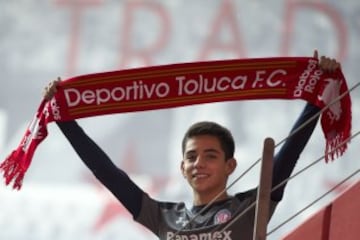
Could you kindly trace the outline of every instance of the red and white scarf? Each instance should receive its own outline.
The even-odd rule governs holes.
[[[100,115],[169,108],[198,104],[216,102],[257,99],[302,99],[312,103],[322,108],[343,93],[348,91],[345,79],[340,69],[331,74],[326,73],[319,69],[317,59],[304,57],[280,57],[278,58],[265,58],[213,61],[175,64],[92,74],[75,77],[61,82],[55,95],[50,101],[42,101],[20,144],[0,166],[3,171],[6,185],[13,181],[13,188],[20,189],[24,175],[30,164],[36,148],[47,136],[47,124],[54,121],[64,121]],[[322,114],[321,123],[326,140],[325,156],[327,160],[343,153],[346,149],[346,143],[336,150],[332,151],[339,143],[351,135],[351,102],[350,95],[348,94],[339,101],[333,104]]]

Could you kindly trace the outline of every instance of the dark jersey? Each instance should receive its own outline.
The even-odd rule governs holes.
[[[145,194],[143,197],[142,208],[139,215],[135,220],[148,228],[161,239],[171,240],[175,240],[179,239],[184,240],[229,240],[234,239],[238,240],[245,239],[252,239],[253,230],[255,215],[255,208],[253,207],[256,200],[256,189],[243,193],[239,193],[234,196],[227,199],[213,203],[209,209],[204,206],[197,206],[190,209],[186,208],[185,203],[161,202],[152,199]],[[274,212],[277,202],[271,200],[270,207],[270,215]],[[238,217],[234,223],[230,221]],[[201,211],[204,207],[206,211]]]
[[[229,199],[215,203],[203,213],[191,221],[203,206],[198,206],[191,209],[187,209],[184,203],[173,203],[154,200],[133,182],[123,170],[119,169],[94,141],[89,137],[75,121],[69,121],[67,122],[57,122],[60,128],[84,163],[93,173],[114,195],[128,210],[132,214],[134,219],[148,228],[161,239],[185,240],[210,239],[252,239],[255,212],[254,208],[247,212],[227,228],[223,229],[227,223],[233,219],[256,200],[256,190],[251,190],[245,193],[239,193]],[[284,180],[289,177],[299,157],[310,137],[316,125],[318,117],[295,134],[288,138],[274,158],[273,177],[272,186],[276,186]],[[311,104],[307,104],[300,116],[294,125],[292,131],[296,129],[320,110]],[[270,209],[272,214],[278,201],[282,200],[285,184],[271,192],[271,200]]]

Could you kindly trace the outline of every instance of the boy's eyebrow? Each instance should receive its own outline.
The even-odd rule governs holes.
[[[212,148],[208,149],[206,149],[205,152],[211,152],[215,153],[219,153],[221,152],[216,149]]]
[[[208,148],[210,149],[205,149],[205,151],[203,152],[210,153],[220,153],[220,151],[217,151],[219,150],[212,148]],[[186,152],[185,153],[185,154],[189,154],[196,153],[196,150],[190,150]]]

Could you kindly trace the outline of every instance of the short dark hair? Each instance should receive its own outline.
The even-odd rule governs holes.
[[[204,135],[208,135],[216,137],[219,141],[221,147],[225,154],[225,159],[227,160],[234,157],[235,145],[233,137],[230,131],[226,128],[217,123],[209,121],[202,121],[192,124],[186,132],[183,138],[182,143],[182,153],[184,154],[186,142],[191,138],[195,136]]]

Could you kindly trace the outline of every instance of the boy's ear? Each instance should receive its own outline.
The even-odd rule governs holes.
[[[228,175],[232,174],[234,170],[235,170],[237,166],[237,162],[235,158],[232,158],[227,160],[228,170]]]
[[[182,159],[181,163],[180,168],[182,174],[185,179],[186,177],[184,166],[184,162]]]

